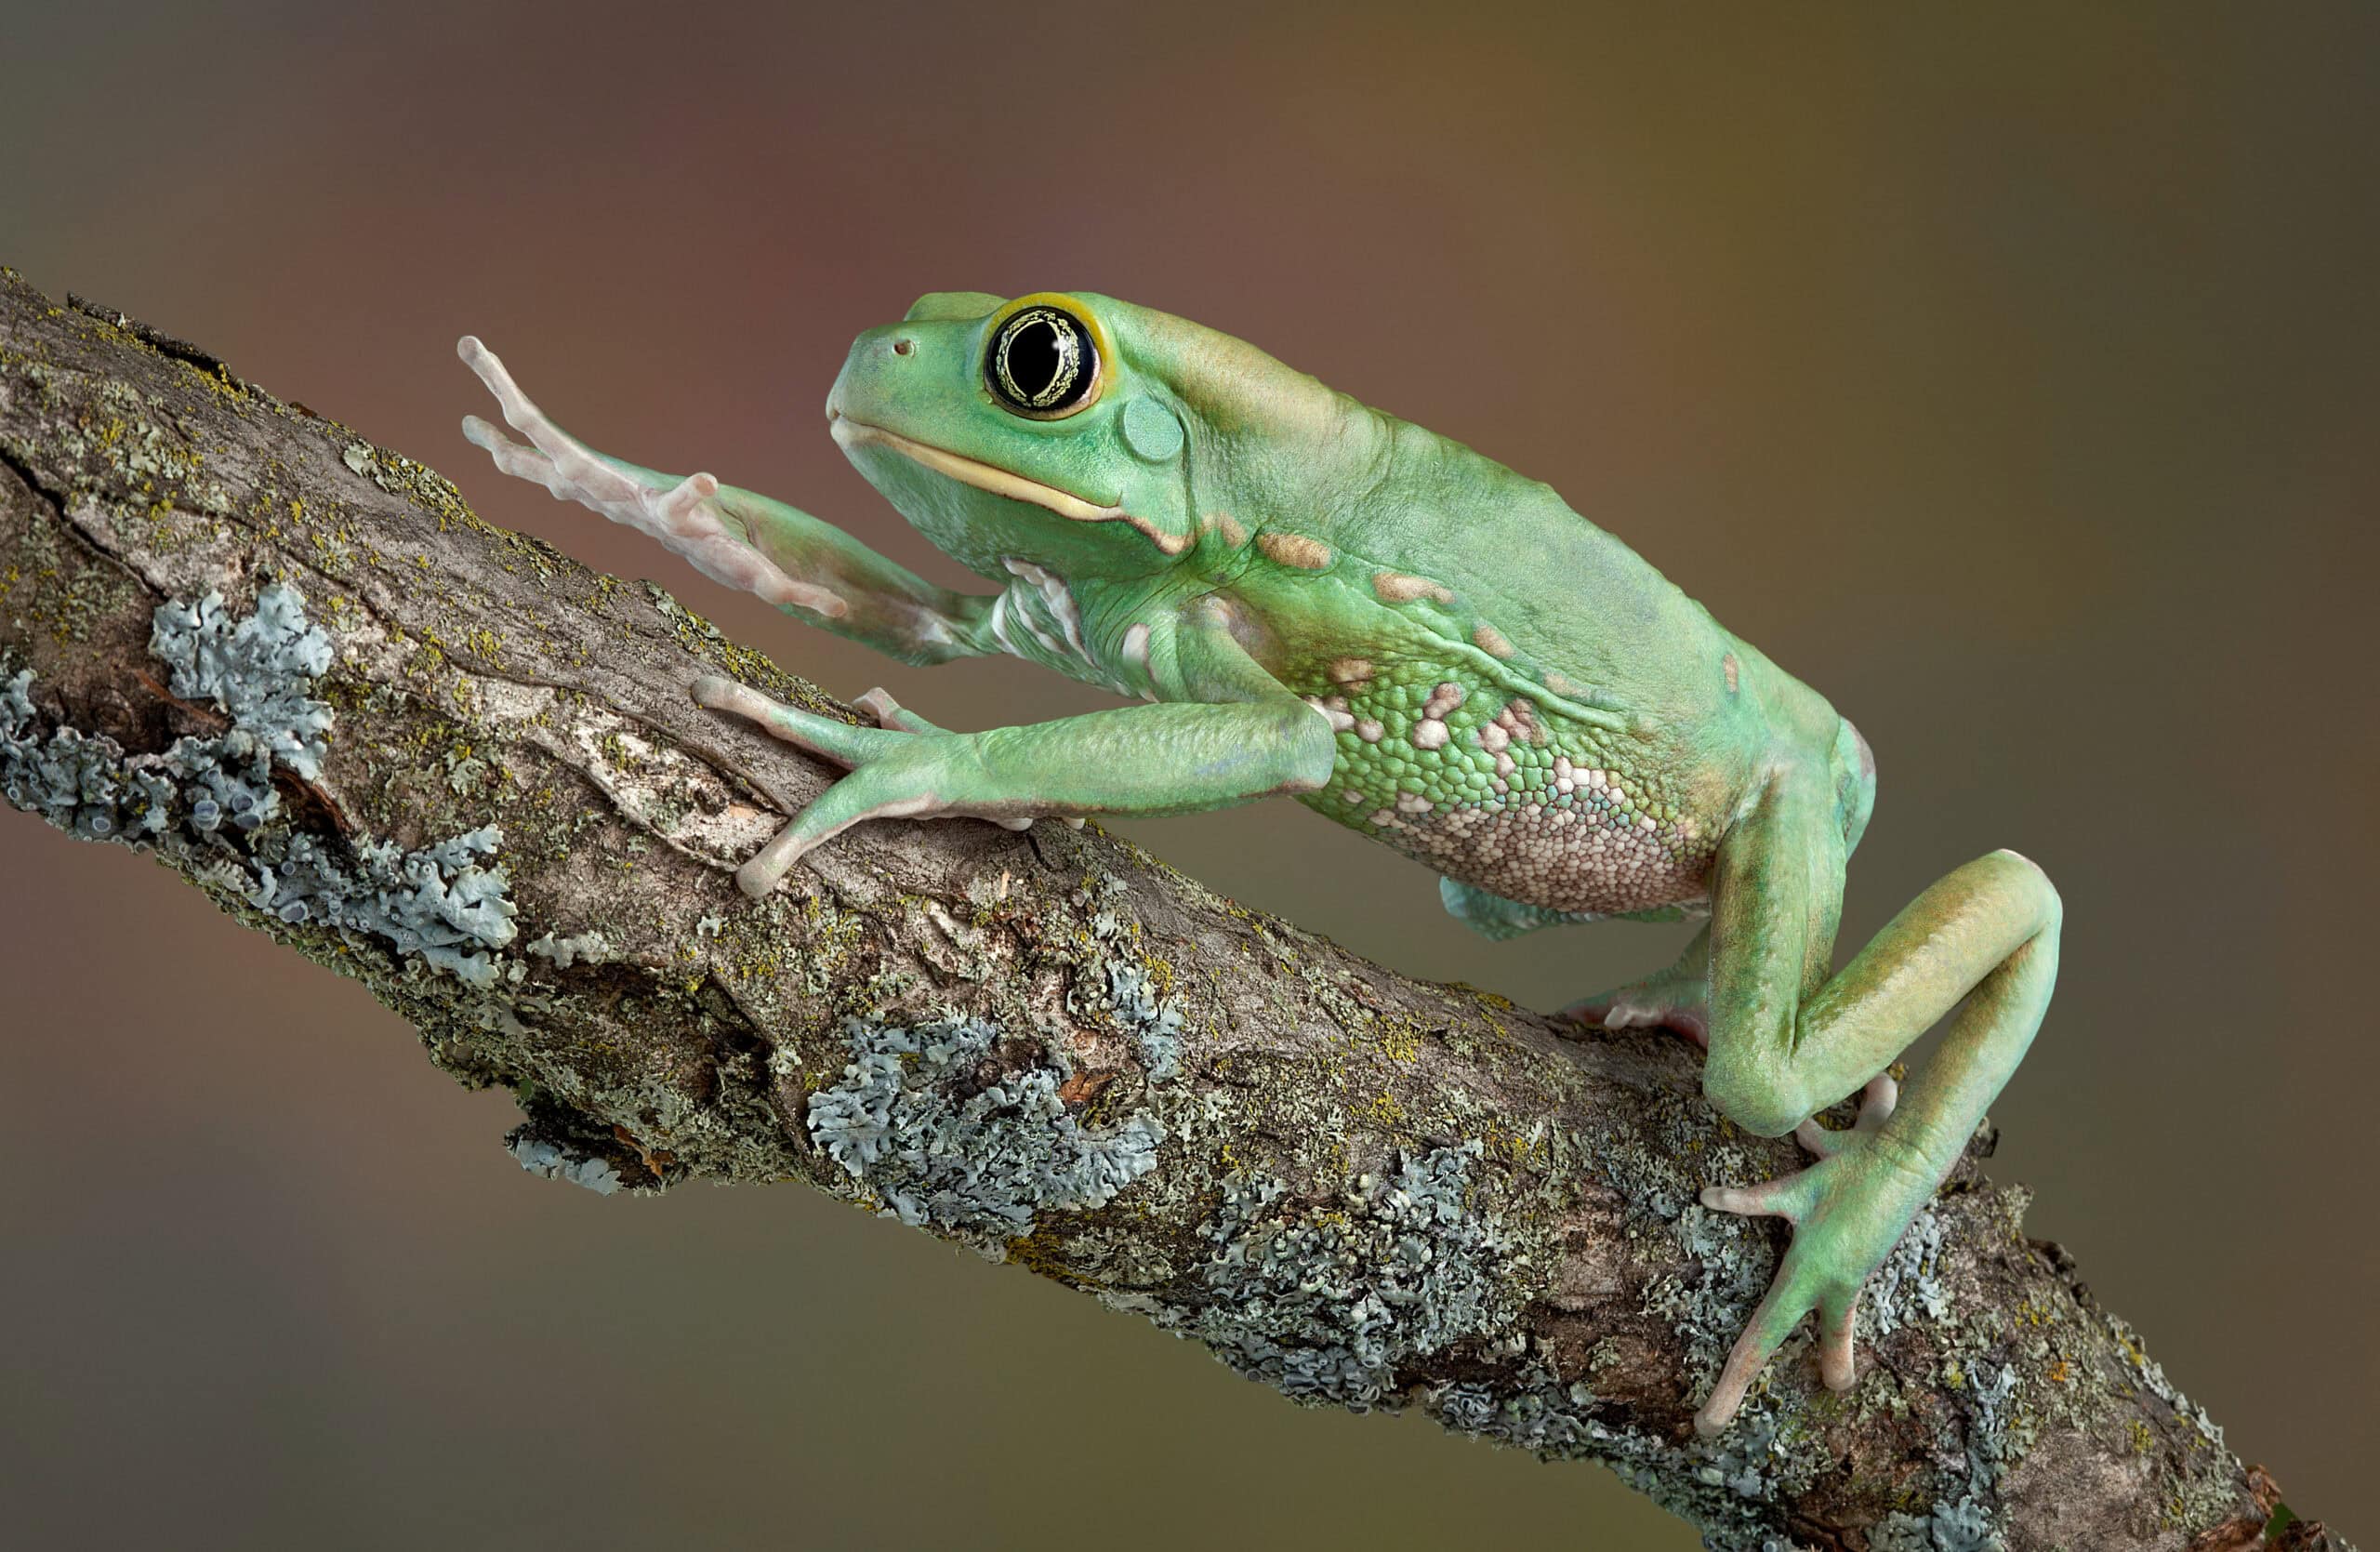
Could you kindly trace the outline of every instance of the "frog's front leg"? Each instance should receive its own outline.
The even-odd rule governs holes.
[[[464,418],[465,437],[489,453],[499,471],[543,485],[558,499],[575,500],[606,517],[653,537],[713,579],[748,592],[815,624],[911,663],[931,663],[992,650],[986,627],[992,598],[960,594],[931,583],[824,522],[777,500],[720,483],[711,473],[670,476],[594,451],[562,430],[522,391],[501,361],[474,337],[458,342],[458,353],[494,395],[508,424],[530,440],[524,446],[476,415]]]
[[[697,702],[751,719],[774,735],[851,768],[737,871],[738,884],[756,898],[768,893],[803,854],[860,821],[879,817],[974,816],[1009,824],[1044,814],[1075,818],[1092,814],[1164,815],[1210,810],[1273,794],[1316,790],[1329,781],[1336,743],[1329,721],[1267,677],[1224,632],[1186,632],[1161,683],[1183,697],[1045,723],[961,735],[941,731],[894,707],[876,713],[892,727],[859,727],[779,703],[730,679],[707,676],[692,686]]]
[[[1714,878],[1707,1095],[1726,1117],[1759,1136],[1796,1132],[1819,1158],[1801,1172],[1757,1186],[1706,1188],[1703,1203],[1720,1211],[1783,1216],[1795,1227],[1788,1253],[1695,1421],[1705,1435],[1725,1427],[1760,1372],[1805,1313],[1817,1313],[1821,1328],[1820,1372],[1831,1388],[1853,1383],[1852,1327],[1859,1291],[1939,1185],[2034,1037],[2055,983],[2061,909],[2057,895],[2037,866],[2014,852],[1998,851],[1960,868],[1920,895],[1838,974],[1826,975],[1839,905],[1844,848],[1830,789],[1822,782],[1781,778],[1721,843]],[[1884,1068],[1945,1015],[1952,1015],[1940,1047],[1898,1104]],[[1808,1122],[1816,1110],[1867,1084],[1859,1126],[1826,1134]]]

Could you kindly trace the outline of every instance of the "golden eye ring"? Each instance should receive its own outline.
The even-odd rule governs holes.
[[[1103,359],[1094,327],[1067,309],[1047,301],[1030,299],[1000,318],[987,338],[983,369],[985,386],[1005,409],[1029,418],[1056,420],[1078,413],[1096,400],[1101,385]]]

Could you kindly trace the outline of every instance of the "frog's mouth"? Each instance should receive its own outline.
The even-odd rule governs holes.
[[[847,450],[865,445],[883,445],[938,473],[992,494],[1044,507],[1067,519],[1082,522],[1121,521],[1142,531],[1165,553],[1173,555],[1188,546],[1186,537],[1170,535],[1145,519],[1126,511],[1120,504],[1103,506],[1045,484],[856,419],[836,409],[829,409],[830,432],[838,444]]]

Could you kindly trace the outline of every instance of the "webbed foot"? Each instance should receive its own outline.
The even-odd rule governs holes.
[[[1666,1028],[1707,1050],[1709,1045],[1708,975],[1682,973],[1674,967],[1640,980],[1564,1006],[1562,1015],[1609,1028]]]
[[[1856,1377],[1853,1333],[1858,1294],[1867,1279],[1888,1255],[1935,1189],[1937,1176],[1901,1143],[1880,1134],[1898,1098],[1895,1080],[1880,1074],[1863,1091],[1858,1121],[1849,1131],[1830,1132],[1806,1120],[1795,1131],[1796,1139],[1818,1158],[1800,1172],[1752,1187],[1707,1187],[1699,1196],[1705,1207],[1739,1214],[1781,1216],[1794,1226],[1791,1245],[1765,1298],[1752,1315],[1694,1424],[1706,1438],[1724,1429],[1735,1414],[1752,1383],[1804,1315],[1815,1311],[1820,1324],[1819,1364],[1824,1384],[1837,1391],[1849,1388]]]
[[[1035,821],[1019,803],[957,800],[968,781],[956,765],[970,736],[943,730],[900,707],[879,687],[859,702],[880,724],[868,728],[785,704],[722,675],[706,675],[689,687],[696,703],[751,720],[773,736],[846,767],[851,772],[795,815],[774,839],[737,869],[738,887],[754,899],[766,895],[807,852],[861,820],[882,817],[974,816],[1022,830]]]
[[[706,471],[671,484],[665,477],[635,478],[563,431],[520,390],[502,362],[474,336],[458,340],[457,353],[494,395],[507,423],[531,440],[519,444],[479,416],[467,416],[461,425],[466,438],[490,454],[498,471],[543,485],[558,499],[575,500],[613,521],[634,528],[654,538],[716,581],[749,591],[776,605],[797,605],[833,619],[850,612],[847,601],[826,589],[794,579],[748,541],[745,532],[723,514],[715,500],[720,482]]]

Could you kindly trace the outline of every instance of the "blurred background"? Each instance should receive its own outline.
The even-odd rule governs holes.
[[[2069,1244],[2092,1285],[2304,1511],[2380,1540],[2374,1015],[2369,990],[2380,745],[2371,683],[2380,342],[2380,10],[2354,5],[1665,9],[1447,6],[1301,16],[1276,7],[294,4],[32,6],[9,6],[0,118],[0,261],[205,345],[244,375],[451,473],[481,511],[611,571],[655,577],[742,638],[847,696],[874,684],[956,726],[1049,717],[1100,702],[1007,661],[912,671],[800,628],[586,512],[494,474],[456,427],[487,405],[452,342],[478,331],[561,421],[606,452],[781,494],[945,580],[957,580],[841,460],[819,411],[850,338],[931,289],[1094,288],[1189,315],[1552,483],[1857,721],[1880,756],[1881,803],[1851,879],[1848,945],[1961,860],[2008,843],[2045,864],[2069,909],[2060,995],[2003,1102],[1997,1174],[2037,1189],[2030,1231]],[[1593,1467],[1551,1467],[1407,1420],[1302,1412],[1150,1327],[792,1187],[611,1200],[524,1175],[498,1147],[509,1101],[456,1090],[361,991],[238,930],[150,862],[0,814],[0,1106],[13,1187],[0,1200],[0,1540],[46,1546],[1429,1545],[1472,1539],[1686,1549],[1696,1538]],[[1488,946],[1442,915],[1428,874],[1288,803],[1124,829],[1210,884],[1407,970],[1554,1005],[1668,961],[1676,935],[1626,924]]]

